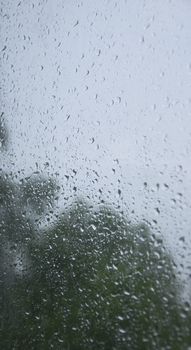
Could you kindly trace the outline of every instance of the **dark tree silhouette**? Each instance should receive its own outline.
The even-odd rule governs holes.
[[[71,210],[63,214],[58,222],[36,239],[29,241],[28,270],[24,277],[20,278],[12,291],[12,298],[15,302],[15,312],[17,316],[17,322],[11,322],[11,333],[9,321],[5,328],[3,339],[9,339],[10,349],[15,348],[48,349],[185,349],[190,344],[189,313],[180,301],[179,288],[175,275],[173,264],[170,256],[164,248],[162,241],[153,237],[145,225],[132,226],[128,224],[124,218],[106,207],[91,212],[86,204],[78,202]]]
[[[1,113],[0,118],[0,151],[5,150],[7,148],[8,142],[8,131],[4,118],[4,113]]]
[[[28,271],[29,261],[29,244],[38,236],[38,221],[43,219],[48,207],[52,205],[54,200],[54,196],[56,192],[56,183],[51,179],[46,179],[41,176],[31,176],[17,182],[12,173],[8,174],[1,167],[0,172],[0,339],[2,342],[2,347],[0,341],[0,348],[13,348],[8,338],[4,344],[5,339],[3,335],[6,327],[8,327],[7,331],[11,334],[11,326],[17,323],[17,314],[14,307],[16,303],[15,295],[14,291],[18,281]],[[7,126],[1,114],[0,123],[0,151],[3,152],[7,151],[8,143],[8,133]]]
[[[0,348],[5,350],[22,349],[46,350],[50,349],[91,350],[160,349],[186,350],[191,344],[191,335],[190,326],[191,318],[190,305],[181,301],[179,284],[175,274],[175,269],[171,256],[165,248],[161,239],[155,237],[144,224],[130,225],[124,216],[106,207],[95,208],[80,200],[73,204],[72,208],[60,215],[58,221],[41,230],[38,224],[54,201],[56,186],[55,181],[38,177],[29,177],[18,183],[8,174],[2,172],[0,178],[0,329]]]

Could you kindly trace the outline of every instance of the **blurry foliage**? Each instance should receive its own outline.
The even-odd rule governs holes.
[[[8,132],[4,119],[4,113],[1,113],[0,118],[0,151],[6,149],[8,144]]]
[[[55,181],[38,177],[29,177],[17,184],[8,174],[2,173],[0,177],[0,327],[0,348],[5,350],[22,349],[40,350],[47,349],[95,350],[128,349],[160,349],[186,350],[191,344],[191,333],[190,329],[191,319],[190,305],[180,300],[180,288],[175,275],[175,269],[170,255],[163,246],[162,240],[153,236],[146,225],[130,225],[124,216],[107,207],[91,208],[83,200],[74,203],[72,208],[60,215],[57,221],[46,229],[40,229],[37,224],[37,217],[42,219],[48,209],[53,205],[56,188]]]

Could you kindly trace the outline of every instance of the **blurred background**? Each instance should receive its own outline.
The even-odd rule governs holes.
[[[110,0],[85,1],[47,0],[22,1],[0,0],[1,28],[0,38],[1,46],[1,75],[0,107],[1,119],[5,121],[9,139],[6,151],[1,153],[0,164],[1,172],[9,174],[15,183],[19,184],[31,177],[40,176],[54,179],[57,184],[57,194],[54,211],[46,213],[50,222],[56,222],[59,213],[72,207],[74,201],[80,198],[91,203],[95,207],[103,204],[128,218],[132,225],[143,223],[157,236],[163,238],[166,249],[172,254],[182,286],[182,294],[185,299],[190,299],[191,281],[191,140],[191,24],[190,20],[191,2],[172,0],[157,1],[151,0],[118,1]]]

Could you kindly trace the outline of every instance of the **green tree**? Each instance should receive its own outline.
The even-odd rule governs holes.
[[[12,328],[17,321],[17,314],[14,307],[16,303],[14,290],[17,283],[18,279],[24,276],[29,265],[30,261],[29,248],[29,244],[38,234],[38,221],[43,219],[49,207],[53,204],[56,191],[56,185],[54,181],[35,174],[20,181],[16,181],[12,173],[7,173],[1,167],[0,172],[0,338],[3,342],[1,348],[6,348],[3,336],[5,328],[8,326],[8,332],[10,333]],[[2,114],[0,117],[0,150],[4,158],[6,157],[8,148],[8,131]],[[7,348],[12,348],[12,344]]]
[[[8,131],[4,118],[4,113],[1,113],[0,118],[0,149],[1,151],[6,149],[8,145]]]
[[[16,348],[45,349],[147,349],[187,349],[190,342],[189,305],[183,307],[180,300],[179,289],[171,257],[165,249],[160,239],[156,239],[145,225],[129,225],[124,217],[107,208],[98,209],[97,212],[90,210],[87,204],[79,202],[69,211],[64,213],[56,224],[45,232],[36,240],[30,241],[29,247],[30,255],[30,267],[25,277],[18,282],[13,294],[17,301],[16,306],[17,321],[9,334],[10,349]]]
[[[46,213],[54,203],[56,185],[54,181],[37,176],[31,176],[19,182],[14,180],[12,176],[2,171],[0,178],[0,326],[0,348],[6,350],[32,349],[37,350],[55,349],[59,350],[128,350],[161,349],[186,350],[191,344],[191,333],[190,329],[191,319],[190,305],[181,301],[181,290],[175,274],[175,268],[171,256],[165,248],[161,239],[155,237],[144,224],[136,225],[129,224],[124,216],[106,207],[94,208],[81,200],[74,203],[71,209],[62,213],[54,224],[50,224],[44,229],[40,229],[39,220],[43,221]],[[8,135],[3,130],[4,126],[0,124],[0,135]],[[2,136],[2,145],[6,136]]]

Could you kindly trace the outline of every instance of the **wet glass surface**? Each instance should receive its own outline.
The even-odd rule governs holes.
[[[191,44],[190,3],[186,1],[178,2],[174,0],[161,2],[137,0],[133,1],[42,1],[16,1],[2,0],[0,4],[1,18],[1,50],[0,171],[0,349],[24,349],[99,350],[154,349],[191,350],[191,242],[190,227],[191,189],[190,185],[191,127],[190,114]]]

